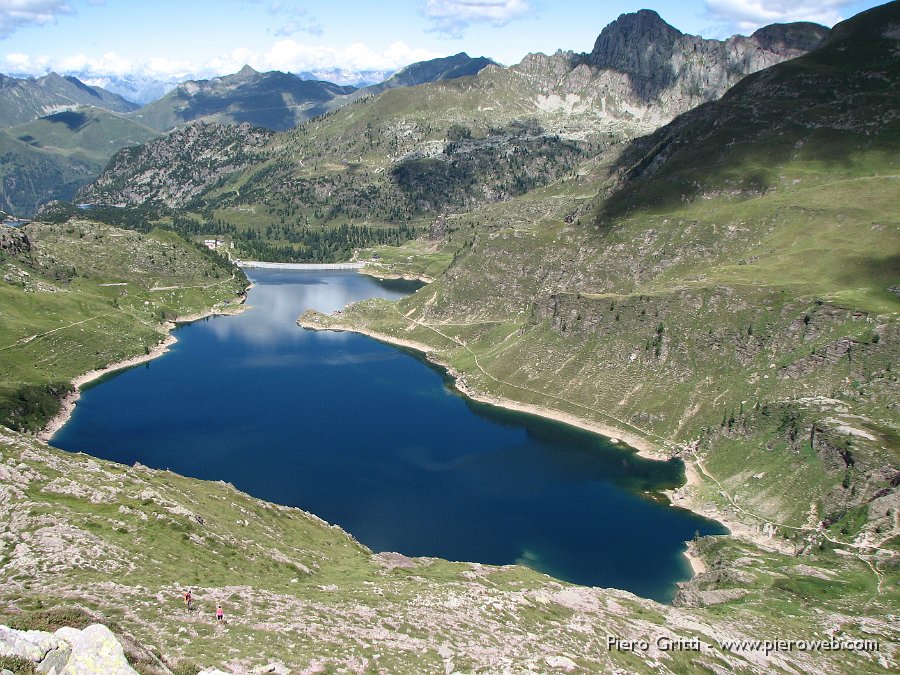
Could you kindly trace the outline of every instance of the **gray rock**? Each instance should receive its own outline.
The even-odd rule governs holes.
[[[716,589],[716,590],[699,591],[700,606],[707,607],[722,604],[739,599],[746,595],[748,591],[741,589]]]
[[[636,101],[673,107],[671,113],[683,112],[703,102],[718,98],[744,76],[788,59],[799,56],[821,44],[830,32],[826,27],[810,23],[801,23],[767,26],[749,37],[735,36],[723,41],[683,34],[668,24],[653,10],[641,10],[635,13],[624,14],[602,31],[587,61],[597,69],[627,74],[630,92],[620,92]]]
[[[122,646],[110,629],[101,624],[94,624],[81,631],[68,627],[59,629],[55,634],[71,644],[72,654],[59,675],[138,675],[126,660]]]
[[[0,625],[0,656],[9,656],[18,657],[32,662],[36,664],[42,661],[50,651],[67,647],[66,643],[58,637],[50,633],[41,631],[21,631]]]
[[[68,662],[72,652],[68,647],[51,650],[38,665],[36,669],[38,672],[50,675],[61,673]]]

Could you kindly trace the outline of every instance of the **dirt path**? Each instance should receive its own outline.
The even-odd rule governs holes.
[[[36,340],[60,331],[104,317],[109,316],[112,312],[102,314],[92,317],[50,330],[43,333],[36,334],[25,338],[20,339],[14,343],[0,348],[0,351],[2,351],[19,346],[23,346]]]

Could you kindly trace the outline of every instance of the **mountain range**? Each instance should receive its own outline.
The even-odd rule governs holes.
[[[694,106],[717,99],[744,75],[800,54],[823,40],[830,31],[814,24],[793,24],[762,29],[749,38],[735,37],[723,42],[681,34],[650,10],[622,16],[602,31],[591,54],[533,54],[508,69],[461,55],[411,67],[369,92],[383,92],[366,105],[340,109],[319,125],[298,127],[273,138],[264,148],[253,148],[259,159],[229,179],[218,173],[193,177],[188,190],[176,176],[186,175],[192,155],[178,151],[178,139],[159,138],[141,151],[116,156],[101,176],[78,195],[83,201],[189,209],[226,222],[239,221],[251,228],[268,226],[277,218],[285,241],[292,238],[291,231],[313,224],[396,222],[432,218],[449,209],[505,199],[558,178],[589,154],[651,131]],[[442,74],[476,71],[478,75],[461,79],[442,78]],[[326,104],[342,104],[345,99],[362,100],[364,89]],[[424,79],[434,80],[417,87],[391,86]],[[217,130],[207,126],[211,147],[217,146]]]
[[[189,81],[182,83],[161,98],[148,104],[135,113],[136,119],[159,131],[169,131],[178,126],[200,119],[222,123],[245,123],[276,130],[289,129],[304,119],[316,105],[355,91],[354,87],[344,87],[325,82],[304,80],[293,74],[276,71],[261,73],[245,65],[238,73],[209,80]]]
[[[161,98],[148,104],[135,113],[135,118],[159,131],[167,131],[177,126],[197,120],[228,124],[246,123],[276,131],[289,129],[310,118],[342,107],[362,96],[374,95],[391,88],[415,86],[430,82],[473,75],[492,61],[484,58],[473,59],[462,53],[452,57],[411,64],[381,83],[358,89],[352,86],[340,86],[327,81],[307,80],[293,74],[276,71],[261,73],[246,65],[237,74],[205,80],[184,82]]]
[[[6,94],[0,101],[0,127],[32,126],[20,129],[7,128],[2,142],[8,151],[0,159],[0,203],[13,212],[29,216],[46,201],[71,199],[77,189],[97,175],[115,151],[123,147],[145,142],[162,133],[199,120],[224,124],[250,124],[256,127],[278,130],[291,128],[308,118],[347,105],[360,96],[371,95],[388,88],[418,85],[432,80],[449,79],[475,73],[490,61],[461,55],[412,65],[385,81],[380,89],[358,89],[322,81],[305,80],[293,74],[277,72],[260,73],[247,66],[234,75],[181,83],[143,108],[99,87],[91,87],[70,76],[48,75],[39,79],[19,79],[0,76],[0,89]],[[115,121],[109,113],[119,115]]]
[[[120,113],[128,113],[140,107],[118,95],[97,87],[88,86],[73,76],[60,76],[54,72],[39,78],[18,79],[0,74],[0,128],[5,128],[28,122],[40,117],[77,106],[90,106]]]
[[[688,108],[718,97],[743,75],[804,52],[822,40],[829,30],[809,23],[767,27],[746,38],[737,36],[721,42],[682,34],[648,9],[635,14],[623,16],[602,31],[591,54],[559,52],[551,57],[534,53],[512,68],[502,68],[485,58],[472,58],[464,53],[411,65],[382,82],[359,89],[277,72],[260,73],[247,66],[235,74],[212,79],[185,82],[141,108],[105,90],[52,74],[38,80],[3,79],[2,83],[12,94],[0,106],[0,120],[26,122],[52,110],[88,105],[124,114],[137,124],[127,133],[119,123],[120,138],[93,147],[92,163],[103,163],[118,148],[152,138],[145,129],[166,133],[179,126],[200,120],[222,124],[248,124],[278,131],[291,129],[307,119],[334,111],[360,99],[398,89],[476,76],[478,95],[443,109],[462,113],[469,105],[480,126],[503,125],[513,99],[531,113],[543,131],[574,139],[595,139],[602,131],[626,139],[651,130]],[[6,207],[29,216],[43,201],[72,198],[72,187],[90,178],[91,168],[81,164],[75,172],[62,166],[71,162],[71,153],[62,152],[56,168],[51,168],[55,148],[78,145],[75,139],[60,143],[33,143],[47,152],[8,171],[7,186],[0,186]],[[26,181],[23,166],[44,166],[34,181]],[[73,176],[72,180],[61,181],[41,179],[62,172]],[[101,201],[122,202],[118,195],[104,193]],[[455,120],[444,120],[437,127],[445,132]],[[123,171],[123,159],[115,160],[116,171]],[[16,147],[15,157],[32,151]],[[55,187],[42,193],[42,186],[51,183]],[[88,190],[85,200],[100,196]],[[37,137],[26,132],[12,138]],[[141,196],[132,194],[129,204]],[[488,149],[481,143],[479,153]]]
[[[31,215],[44,203],[51,200],[69,200],[85,182],[93,179],[105,166],[112,155],[123,147],[141,144],[159,137],[159,133],[124,116],[99,108],[85,106],[53,113],[7,129],[0,129],[0,177],[0,207],[13,213],[24,215]]]

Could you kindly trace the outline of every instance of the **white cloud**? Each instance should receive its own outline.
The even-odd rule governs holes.
[[[109,52],[97,57],[93,57],[80,53],[57,60],[54,65],[54,69],[63,72],[86,72],[120,76],[129,73],[134,69],[132,63],[113,52]]]
[[[276,41],[268,51],[261,55],[260,65],[267,69],[273,69],[292,72],[328,68],[336,68],[356,71],[367,70],[395,70],[414,62],[435,58],[437,54],[428,50],[412,48],[402,42],[395,42],[382,52],[375,52],[363,43],[356,43],[341,49],[331,47],[307,45],[290,39]]]
[[[147,61],[137,65],[133,72],[137,74],[152,77],[179,79],[188,78],[193,70],[193,65],[188,61],[180,60],[173,60],[166,57],[153,57]]]
[[[280,20],[279,26],[270,32],[279,37],[288,37],[297,33],[304,32],[316,36],[321,36],[323,32],[322,26],[315,17],[305,7],[287,6],[283,3],[273,2],[268,7],[269,13]]]
[[[402,42],[395,42],[382,51],[374,51],[363,43],[355,43],[345,48],[338,48],[307,45],[291,39],[275,41],[265,52],[240,47],[200,63],[196,63],[164,57],[156,57],[141,61],[130,61],[111,51],[98,57],[80,53],[59,58],[13,52],[0,56],[0,72],[18,74],[42,75],[52,70],[61,73],[77,73],[84,76],[134,75],[164,80],[202,79],[236,72],[247,63],[259,71],[278,70],[288,72],[298,72],[314,70],[339,69],[356,72],[370,70],[393,71],[414,62],[436,58],[439,54],[423,49],[413,48]]]
[[[529,15],[534,11],[530,0],[426,0],[420,7],[420,14],[432,21],[434,31],[445,33],[452,37],[460,37],[466,28],[473,23],[486,23],[497,27],[505,25],[510,21]]]
[[[29,25],[43,25],[55,22],[58,15],[72,14],[74,10],[63,0],[0,0],[0,39],[7,37],[20,28]]]
[[[854,0],[706,0],[707,12],[716,20],[724,23],[733,32],[749,33],[763,26],[775,23],[785,23],[799,21],[809,21],[831,26],[843,19],[842,9],[854,4]]]

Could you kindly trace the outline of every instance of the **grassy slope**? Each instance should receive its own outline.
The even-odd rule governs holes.
[[[738,587],[743,601],[700,610],[660,605],[620,591],[571,587],[522,567],[495,567],[371,553],[342,532],[299,510],[274,506],[251,498],[222,483],[203,482],[137,466],[127,467],[50,449],[18,434],[0,433],[0,622],[25,628],[86,622],[89,614],[142,646],[130,649],[131,660],[144,672],[161,672],[157,658],[184,673],[194,666],[247,669],[277,660],[292,669],[395,673],[463,671],[561,671],[560,656],[587,672],[612,671],[682,673],[722,667],[731,672],[771,672],[788,664],[805,671],[875,673],[895,662],[890,640],[896,637],[885,617],[898,600],[891,575],[880,593],[870,569],[854,556],[835,561],[817,553],[798,560],[726,541],[705,545],[707,558],[721,586]],[[836,631],[842,638],[866,637],[880,641],[882,653],[734,654],[716,647],[716,638],[822,637]],[[662,653],[648,664],[648,655],[606,650],[606,635],[654,641],[660,636],[700,639],[706,646],[701,653]],[[179,594],[192,587],[198,611],[186,613]],[[216,602],[223,603],[229,624],[217,628],[212,615]]]
[[[77,190],[95,178],[112,155],[123,147],[149,141],[157,136],[156,132],[112,113],[91,108],[58,113],[3,131],[0,135],[0,205],[19,215],[31,216],[40,205],[51,200],[71,200]]]
[[[160,133],[127,118],[100,109],[89,108],[53,114],[7,130],[9,135],[32,146],[53,151],[67,157],[77,157],[97,164],[100,169],[115,152],[125,146],[142,144],[158,137]]]
[[[0,208],[15,215],[27,216],[35,212],[40,203],[53,199],[70,200],[77,190],[97,175],[102,166],[78,157],[62,157],[54,152],[33,147],[9,135],[8,130],[1,130],[0,135]]]
[[[205,310],[215,304],[233,302],[242,285],[227,264],[169,232],[157,231],[144,235],[78,219],[63,225],[30,224],[24,230],[32,243],[32,251],[15,254],[0,251],[0,266],[5,280],[0,284],[0,362],[5,376],[0,384],[0,406],[4,423],[34,430],[43,426],[56,404],[41,394],[54,382],[56,387],[83,373],[145,352],[163,339],[161,322]],[[26,401],[42,398],[48,407],[41,413]]]

